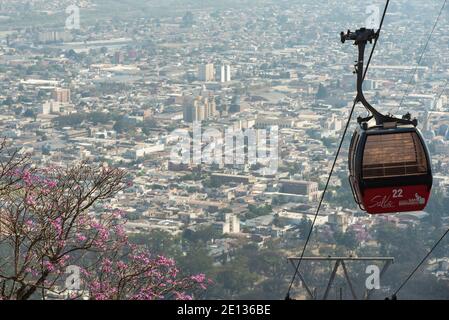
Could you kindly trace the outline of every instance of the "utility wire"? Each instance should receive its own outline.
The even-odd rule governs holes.
[[[449,228],[435,244],[430,250],[427,254],[419,263],[408,276],[405,280],[395,292],[392,297],[393,300],[396,300],[398,294],[405,286],[415,274],[419,269],[427,260],[444,239],[449,233]],[[421,64],[421,60],[427,48],[433,33],[439,21],[447,2],[447,0],[444,0],[443,4],[433,26],[423,50],[420,58],[413,74],[408,85],[409,87],[415,75],[419,65]],[[448,79],[443,87],[443,88],[438,96],[437,102],[439,100],[445,91],[449,83]],[[409,88],[407,88],[407,92],[402,99],[401,103],[399,106],[400,109],[405,98],[408,94]]]
[[[340,143],[335,156],[332,167],[327,180],[324,190],[322,194],[311,226],[305,243],[300,257],[297,266],[296,264],[295,272],[290,283],[288,291],[285,300],[290,300],[290,293],[295,280],[298,274],[300,266],[309,242],[311,238],[314,226],[316,222],[318,216],[333,174],[340,153],[348,130],[350,125],[353,114],[356,106],[358,102],[358,95],[354,100],[353,106],[352,107],[347,121],[345,127]],[[365,78],[375,50],[380,34],[388,8],[390,0],[387,0],[386,4],[381,21],[380,26],[377,32],[377,36],[373,45],[367,64],[366,68],[364,73],[362,83]]]
[[[445,84],[443,87],[443,88],[438,96],[437,100],[435,101],[438,101],[442,96],[447,88],[448,84],[449,84],[449,80],[446,79]]]
[[[432,248],[427,254],[416,267],[410,274],[407,278],[396,291],[393,295],[393,300],[397,300],[397,295],[408,282],[419,269],[431,255],[433,252],[439,245],[449,233],[449,228],[443,235],[435,244]]]
[[[416,65],[413,73],[407,85],[407,87],[406,91],[401,100],[400,104],[398,108],[400,111],[406,97],[409,95],[410,91],[410,87],[413,80],[415,76],[419,66],[420,66],[425,53],[427,49],[433,34],[439,21],[448,0],[444,0],[444,2],[436,19],[432,29],[428,37],[424,47],[420,55],[417,65]]]
[[[414,275],[419,269],[427,260],[431,255],[435,249],[436,249],[449,233],[449,228],[442,236],[434,245],[424,258],[420,262],[401,285],[395,292],[392,297],[393,300],[396,300],[398,294],[411,279]],[[407,91],[402,100],[399,109],[400,109],[405,98],[408,94],[409,90],[408,90],[413,78],[416,73],[417,69],[420,64],[432,36],[435,30],[447,2],[447,0],[445,0],[436,19],[436,20],[422,52],[420,58],[413,74],[408,85]],[[439,100],[445,91],[448,85],[449,81],[447,79],[445,84],[439,95],[437,100]]]

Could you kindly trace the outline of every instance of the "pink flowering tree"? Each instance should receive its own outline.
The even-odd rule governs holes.
[[[177,268],[173,260],[159,256],[154,257],[143,248],[129,243],[124,228],[126,218],[123,212],[107,205],[111,199],[129,186],[125,171],[103,167],[93,167],[83,163],[71,167],[63,168],[56,167],[43,169],[32,168],[28,156],[20,156],[16,151],[8,152],[7,146],[3,143],[0,147],[0,299],[44,299],[51,295],[73,299],[83,298],[99,300],[126,299],[189,299],[206,288],[207,281],[204,275],[183,275]],[[77,286],[67,285],[68,272],[73,266],[79,270]]]

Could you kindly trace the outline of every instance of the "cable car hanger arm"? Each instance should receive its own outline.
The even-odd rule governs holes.
[[[401,119],[388,115],[383,115],[372,106],[366,99],[363,92],[363,83],[365,78],[364,69],[365,51],[367,43],[370,42],[377,41],[379,36],[379,31],[376,32],[372,29],[361,28],[352,33],[349,29],[347,33],[341,32],[341,40],[344,44],[347,40],[354,41],[354,45],[358,45],[358,60],[355,65],[355,72],[357,75],[357,93],[356,102],[361,102],[366,109],[372,114],[372,116],[365,118],[358,117],[359,124],[367,127],[367,122],[374,118],[377,126],[382,126],[387,123],[393,123],[417,126],[418,124],[417,119],[411,120],[411,115],[408,113]]]

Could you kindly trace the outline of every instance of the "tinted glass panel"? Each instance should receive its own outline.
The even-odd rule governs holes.
[[[363,178],[368,179],[404,176],[419,175],[426,174],[428,170],[425,152],[423,147],[417,134],[413,132],[411,133],[400,133],[368,136],[364,152],[363,163]]]
[[[349,170],[351,175],[353,174],[354,166],[354,159],[357,143],[358,145],[359,138],[359,134],[356,132],[355,132],[352,137],[350,146],[349,151]]]

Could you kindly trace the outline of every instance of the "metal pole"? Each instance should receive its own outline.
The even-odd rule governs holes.
[[[334,281],[340,265],[341,264],[343,268],[345,278],[350,288],[353,299],[358,300],[356,292],[354,287],[349,276],[349,272],[347,268],[345,263],[346,261],[365,262],[385,262],[385,263],[380,273],[380,280],[382,278],[389,267],[394,262],[394,258],[390,257],[322,257],[303,257],[302,260],[315,262],[336,261],[328,283],[326,289],[326,291],[323,298],[324,300],[328,298],[331,287]],[[305,288],[309,297],[315,300],[317,299],[317,287],[311,290],[301,273],[298,273],[299,277]],[[374,290],[366,290],[364,296],[365,299],[369,300]],[[288,258],[294,268],[296,267],[295,261],[299,260],[299,258],[293,257]],[[337,291],[337,300],[338,298],[338,289]],[[343,297],[343,291],[340,296]]]
[[[352,296],[354,300],[358,300],[357,296],[352,284],[351,280],[350,280],[348,272],[345,264],[343,260],[342,263],[342,265],[345,277],[348,284],[350,288]]]
[[[315,301],[316,297],[312,292],[306,282],[299,269],[297,274],[300,280],[304,286],[308,294],[313,301],[314,299]],[[293,260],[290,260],[290,261],[294,268],[296,268],[296,266]]]
[[[340,264],[341,262],[341,260],[337,260],[336,262],[330,278],[324,295],[323,298],[323,300],[326,300],[328,296],[330,289],[334,280]]]

